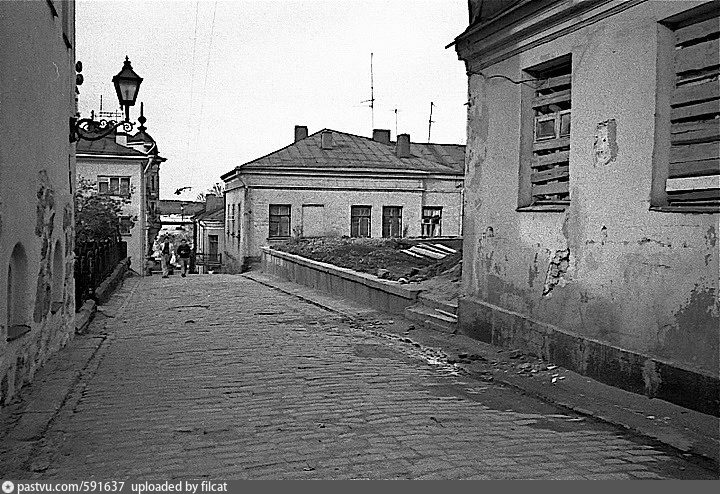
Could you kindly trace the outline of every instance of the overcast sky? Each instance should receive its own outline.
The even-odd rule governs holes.
[[[292,143],[295,125],[308,125],[310,134],[325,128],[366,136],[372,135],[371,110],[365,100],[370,99],[370,56],[373,52],[375,128],[390,129],[395,140],[395,111],[397,107],[397,132],[410,134],[412,142],[427,142],[430,101],[434,102],[431,142],[464,144],[467,84],[464,67],[452,48],[444,49],[467,25],[467,2],[463,0],[339,0],[269,1],[160,0],[156,1],[78,0],[76,4],[76,55],[83,64],[84,85],[80,86],[79,108],[83,117],[98,109],[103,94],[103,111],[119,108],[110,78],[120,71],[126,54],[142,80],[137,106],[130,109],[132,121],[139,115],[139,101],[144,101],[148,132],[156,139],[161,155],[167,158],[161,169],[161,198],[191,200],[218,181],[224,172]],[[179,196],[173,191],[188,186],[193,188]]]

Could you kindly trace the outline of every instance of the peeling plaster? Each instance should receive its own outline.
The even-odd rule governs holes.
[[[618,151],[616,133],[617,126],[615,119],[611,119],[597,124],[594,145],[593,144],[594,154],[594,166],[604,166],[616,160]]]
[[[542,296],[549,296],[556,285],[565,286],[565,275],[569,267],[570,253],[570,249],[564,249],[562,250],[557,250],[554,255],[549,264],[543,292]]]
[[[35,234],[41,238],[41,254],[37,282],[35,304],[33,315],[33,320],[37,323],[41,322],[49,313],[51,306],[51,293],[52,281],[50,263],[52,256],[51,242],[54,228],[55,212],[55,203],[54,192],[49,182],[46,170],[41,170],[38,175],[39,185],[37,193],[36,218]]]

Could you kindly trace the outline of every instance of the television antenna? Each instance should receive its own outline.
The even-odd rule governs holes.
[[[371,53],[370,60],[370,76],[371,96],[369,100],[365,100],[360,103],[368,103],[371,110],[371,125],[374,130],[374,100],[375,102],[374,93],[373,70],[373,53]]]
[[[431,126],[434,121],[432,119],[432,113],[434,105],[434,102],[430,101],[430,114],[428,122],[428,143],[432,142],[431,141]]]

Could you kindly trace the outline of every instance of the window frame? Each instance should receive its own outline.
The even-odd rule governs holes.
[[[350,238],[372,238],[372,206],[368,205],[352,205],[350,209]],[[361,235],[361,224],[363,219],[367,219],[367,235]],[[367,210],[367,214],[364,214],[364,209]],[[361,211],[363,214],[355,214]]]
[[[97,188],[98,194],[103,195],[115,196],[128,198],[131,197],[131,176],[104,175],[97,175]],[[119,182],[116,190],[113,190],[111,186],[113,178]],[[122,189],[123,191],[122,182],[127,180],[127,192],[123,194]],[[107,191],[102,190],[101,184],[107,184]]]
[[[118,229],[121,236],[131,236],[133,227],[130,215],[123,215],[119,217]]]
[[[382,238],[401,238],[403,235],[403,206],[383,206],[382,213]],[[392,235],[392,224],[390,223],[386,224],[386,218],[393,218],[393,216],[389,214],[391,212],[396,212],[400,213],[397,215],[398,223],[397,235]]]
[[[519,169],[519,183],[517,211],[548,212],[564,212],[570,203],[570,142],[572,130],[572,54],[570,53],[524,70],[523,78],[535,80],[531,83],[521,85],[520,155]],[[553,135],[538,136],[538,123],[553,121]],[[563,119],[569,116],[568,132],[563,132]]]
[[[291,229],[292,209],[290,204],[269,204],[268,211],[268,239],[286,239],[290,238]],[[288,208],[286,213],[281,212],[280,208]],[[273,224],[277,224],[275,233],[273,233]],[[286,226],[286,232],[283,231],[283,226]],[[275,208],[275,213],[273,213],[273,208]]]
[[[433,238],[442,236],[442,216],[443,206],[423,206],[421,212],[421,237],[428,238]],[[437,226],[437,233],[433,234],[425,234],[425,230],[428,225],[433,226]],[[438,211],[439,215],[425,214],[429,211]],[[438,219],[437,223],[433,223],[432,220],[437,217]]]
[[[713,69],[707,58],[696,56],[704,49],[718,43],[718,18],[710,3],[682,12],[658,23],[657,40],[658,50],[655,134],[654,140],[652,176],[649,209],[653,211],[685,213],[720,213],[720,135],[718,123],[720,116],[720,100],[718,96],[720,80],[720,69]]]

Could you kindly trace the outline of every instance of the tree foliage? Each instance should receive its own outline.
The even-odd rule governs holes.
[[[120,234],[120,223],[124,205],[129,203],[130,199],[125,199],[114,196],[98,194],[96,183],[84,178],[80,178],[75,195],[75,229],[76,243],[82,243],[90,241],[99,241],[117,238]],[[134,226],[137,217],[129,217],[130,227]]]
[[[224,190],[223,186],[219,183],[215,183],[212,187],[205,192],[200,193],[197,197],[196,201],[204,202],[207,194],[213,194],[219,197],[223,197]]]

